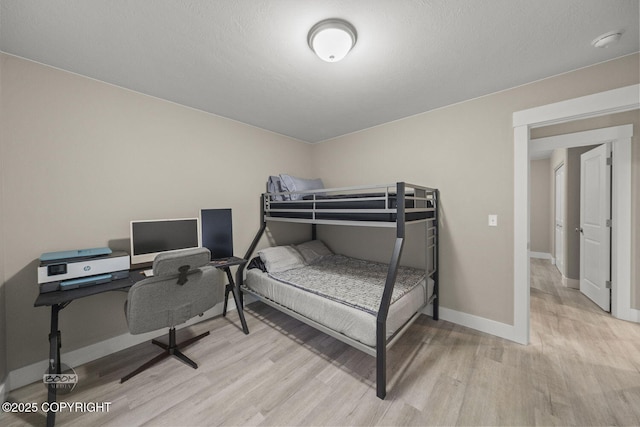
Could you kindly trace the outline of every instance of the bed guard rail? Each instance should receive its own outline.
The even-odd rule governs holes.
[[[404,220],[411,223],[425,221],[435,216],[436,204],[436,189],[402,182],[390,184],[384,184],[344,187],[302,191],[265,193],[262,195],[264,219],[268,221],[277,221],[339,225],[347,223],[351,225],[389,227],[395,226],[401,206]],[[398,191],[402,187],[404,191]]]

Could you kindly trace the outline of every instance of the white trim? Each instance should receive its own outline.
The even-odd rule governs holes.
[[[529,340],[530,320],[529,314],[530,300],[529,282],[530,272],[529,252],[530,218],[530,201],[528,196],[530,183],[529,174],[528,144],[516,143],[514,147],[514,194],[516,200],[514,204],[514,320],[513,330],[514,341],[523,344],[528,344]],[[514,127],[514,137],[516,141],[529,141],[529,128],[525,126]],[[518,286],[521,280],[525,280],[526,286]],[[524,163],[519,159],[525,159]]]
[[[574,279],[568,278],[563,275],[562,276],[562,285],[565,287],[573,289],[580,289],[580,282],[578,279]]]
[[[513,113],[514,139],[514,330],[519,342],[529,343],[530,302],[523,294],[529,295],[530,273],[524,262],[528,257],[529,227],[529,162],[528,153],[530,128],[538,127],[553,123],[558,123],[636,109],[640,108],[640,85],[637,84],[609,91],[521,111]],[[615,239],[616,245],[621,244],[623,240],[621,235]],[[615,253],[620,256],[628,249],[621,251],[615,248]],[[620,234],[620,227],[613,228]],[[616,279],[621,280],[620,275],[616,273]],[[626,304],[630,304],[630,298],[627,298]]]
[[[640,322],[640,310],[631,308],[631,232],[632,228],[631,217],[632,202],[631,181],[631,138],[616,140],[612,147],[613,158],[612,193],[612,260],[618,260],[617,267],[612,268],[612,314],[618,318],[636,322]]]
[[[6,382],[0,383],[0,402],[2,403],[6,402],[6,398],[8,397],[8,376],[7,378],[6,376],[5,381]]]
[[[67,366],[76,367],[116,352],[167,334],[169,329],[165,328],[160,330],[138,335],[124,334],[78,349],[62,354],[61,359]],[[11,391],[29,384],[42,380],[42,376],[48,367],[47,359],[19,368],[10,372],[6,383]],[[222,312],[223,305],[219,304],[207,311],[202,316],[198,316],[177,327],[179,329],[201,322],[220,315]],[[236,310],[236,308],[233,300],[229,300],[228,311]],[[252,301],[245,295],[245,303],[248,304]]]
[[[557,173],[558,170],[565,165],[564,161],[562,161],[554,167],[554,173]],[[530,151],[531,153],[531,150]]]
[[[556,257],[556,267],[561,274],[565,274],[566,256],[566,243],[565,238],[567,237],[565,233],[566,221],[566,199],[567,177],[565,163],[563,160],[554,169],[552,198],[554,202],[553,207],[553,223],[551,231],[553,238],[552,246]],[[558,224],[559,216],[563,226],[558,231]]]
[[[633,85],[624,87],[542,106],[516,112],[513,115],[513,127],[527,126],[533,128],[598,116],[638,109],[640,104],[639,99],[640,85]]]
[[[631,138],[633,135],[633,125],[628,125],[616,126],[574,133],[543,138],[531,139],[529,146],[529,154],[531,155],[537,152],[557,149],[600,144],[604,141],[611,141],[616,139]]]
[[[551,254],[550,253],[542,252],[529,251],[529,256],[530,258],[543,259],[552,260],[553,258]]]
[[[514,336],[514,327],[510,325],[485,318],[458,311],[443,307],[440,307],[439,311],[440,319],[479,331],[510,340],[517,341],[516,336]]]

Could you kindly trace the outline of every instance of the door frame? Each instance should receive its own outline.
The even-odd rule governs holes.
[[[555,124],[627,111],[640,109],[640,84],[620,88],[555,103],[520,111],[513,113],[514,143],[514,323],[510,339],[523,344],[528,344],[530,337],[530,268],[529,257],[530,223],[529,171],[530,129]],[[623,138],[613,145],[615,167],[613,179],[614,189],[613,194],[617,202],[614,206],[612,255],[618,261],[612,273],[612,284],[616,282],[616,290],[612,296],[612,311],[615,306],[616,317],[637,322],[640,321],[640,310],[632,309],[630,300],[631,224],[631,144],[630,137]]]
[[[564,238],[564,221],[566,194],[565,196],[566,179],[565,175],[566,170],[564,161],[554,168],[554,243],[554,264],[563,277],[565,276],[565,264],[564,249],[565,243],[563,238],[562,243],[562,252],[559,257],[558,250],[557,232],[558,196],[558,171],[562,168],[563,182],[563,188],[561,201],[562,205],[562,234]],[[562,268],[558,268],[558,262],[559,258],[562,262]]]

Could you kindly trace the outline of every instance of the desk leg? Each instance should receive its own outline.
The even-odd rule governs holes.
[[[225,288],[225,298],[223,310],[223,315],[226,315],[227,299],[230,291],[233,295],[236,306],[241,322],[243,331],[245,334],[249,334],[248,326],[247,326],[243,311],[243,302],[239,294],[239,290],[236,285],[232,275],[229,267],[225,267],[224,269],[228,279],[229,283]]]
[[[59,303],[51,306],[51,328],[49,336],[50,351],[49,354],[49,374],[60,374],[61,370],[60,352],[61,342],[61,337],[60,332],[58,329],[58,318],[60,307]],[[48,399],[49,407],[51,407],[52,403],[56,402],[57,394],[56,384],[50,383],[48,386]],[[53,427],[55,424],[55,412],[49,410],[47,413],[47,419],[46,423],[47,427]]]
[[[227,312],[228,300],[229,294],[232,288],[232,286],[231,284],[227,284],[225,287],[225,293],[224,298],[223,311],[222,313],[223,317],[226,317]]]

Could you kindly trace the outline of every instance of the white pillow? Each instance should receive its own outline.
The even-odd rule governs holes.
[[[318,261],[324,257],[329,255],[333,255],[333,253],[322,241],[318,240],[313,240],[295,246],[302,256],[307,264],[311,264]]]
[[[274,273],[286,271],[291,269],[300,268],[305,266],[304,260],[298,251],[292,246],[280,246],[263,249],[257,252],[261,259],[265,265],[267,272]]]
[[[280,177],[281,181],[280,182],[283,191],[292,192],[296,191],[301,192],[309,190],[315,190],[324,188],[324,184],[320,178],[314,179],[306,179],[298,178],[285,174],[281,174]],[[285,196],[285,198],[289,197],[291,200],[295,200],[302,199],[304,195],[302,194],[290,194],[292,195]]]

